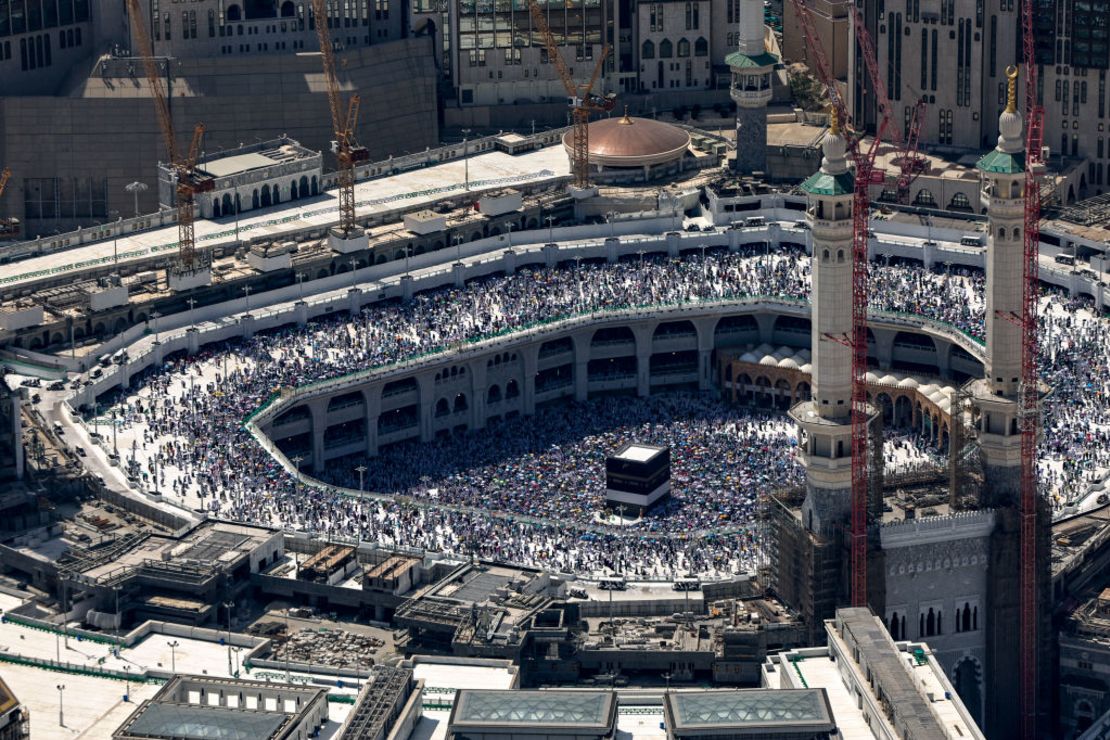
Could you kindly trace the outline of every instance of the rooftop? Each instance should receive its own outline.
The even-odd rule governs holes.
[[[616,712],[616,696],[611,691],[502,691],[465,689],[458,692],[451,720],[452,732],[457,729],[500,728],[504,729],[530,727],[547,730],[566,729],[605,734],[612,725]]]
[[[675,692],[667,694],[665,701],[669,723],[677,732],[706,728],[743,730],[796,728],[799,732],[803,731],[812,733],[829,732],[836,727],[827,695],[823,689],[746,689],[742,690],[717,690],[693,692]]]
[[[139,708],[136,718],[129,723],[122,737],[133,738],[165,738],[169,740],[206,740],[210,739],[229,740],[263,740],[274,737],[287,721],[285,714],[252,710],[231,709],[226,707],[151,703]]]
[[[666,450],[666,448],[657,446],[634,443],[629,443],[613,455],[613,458],[638,462],[645,462]]]

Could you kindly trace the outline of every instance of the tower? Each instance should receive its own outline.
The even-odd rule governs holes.
[[[812,236],[812,285],[811,306],[812,398],[793,407],[789,413],[800,427],[800,457],[807,470],[806,495],[802,508],[803,525],[810,532],[822,538],[834,538],[849,518],[852,476],[851,469],[851,406],[852,352],[849,344],[852,328],[852,252],[854,175],[849,171],[846,154],[847,142],[839,130],[836,112],[830,116],[832,124],[823,141],[823,159],[819,170],[801,185],[808,197],[807,220]]]
[[[766,107],[772,98],[771,71],[778,60],[777,56],[767,51],[764,40],[763,6],[758,0],[740,0],[739,35],[739,49],[725,58],[731,69],[731,99],[737,103],[736,132],[736,155],[732,165],[735,173],[748,175],[766,170],[766,136],[767,130]]]
[[[1018,737],[1020,714],[1013,709],[1020,705],[1021,585],[1021,528],[1019,509],[1022,481],[1022,422],[1021,415],[1023,330],[1024,242],[1026,164],[1022,115],[1017,111],[1016,68],[1008,68],[1008,104],[999,118],[999,135],[996,147],[977,162],[982,178],[981,200],[987,206],[989,234],[986,256],[985,322],[986,342],[984,377],[970,386],[978,419],[978,431],[984,478],[982,505],[996,510],[996,526],[991,539],[988,586],[985,730],[991,738]],[[1036,540],[1035,552],[1037,613],[1037,662],[1049,674],[1051,666],[1049,540],[1052,519],[1043,500],[1039,500],[1035,526]],[[1036,701],[1042,718],[1049,703],[1046,694],[1052,682],[1039,675]]]
[[[982,200],[988,210],[989,234],[986,255],[985,327],[986,333],[986,353],[984,379],[977,386],[976,397],[980,418],[980,441],[985,479],[984,503],[989,506],[1016,505],[1020,485],[1021,439],[1018,418],[1023,335],[1020,322],[1023,292],[1024,202],[1025,158],[1021,116],[1016,107],[1016,70],[1011,69],[1008,105],[999,117],[1000,134],[995,149],[983,156],[977,164],[982,180]]]

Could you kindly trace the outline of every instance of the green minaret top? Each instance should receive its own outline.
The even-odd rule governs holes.
[[[848,168],[847,155],[847,141],[840,131],[840,124],[836,110],[830,104],[830,126],[822,142],[824,156],[819,170],[804,181],[800,187],[810,195],[834,196],[848,195],[854,192],[854,177]]]
[[[982,172],[990,174],[1019,174],[1024,172],[1025,160],[1022,117],[1017,108],[1016,84],[1018,76],[1018,69],[1012,66],[1006,69],[1008,80],[1008,104],[998,119],[1000,132],[995,149],[985,155],[978,161],[977,166]]]

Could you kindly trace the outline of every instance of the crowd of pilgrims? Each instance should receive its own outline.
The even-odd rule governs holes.
[[[144,375],[113,410],[134,439],[125,455],[141,468],[148,485],[168,494],[195,499],[220,516],[305,531],[471,555],[578,572],[617,571],[640,576],[727,572],[750,567],[758,556],[756,505],[760,492],[800,484],[803,474],[795,459],[794,432],[784,416],[724,405],[704,394],[602,399],[555,408],[441,441],[395,445],[368,461],[361,482],[350,459],[328,464],[327,482],[299,483],[243,428],[243,421],[278,389],[344,375],[556,317],[616,308],[762,296],[806,300],[810,289],[809,259],[800,251],[741,250],[675,259],[654,255],[615,264],[584,263],[557,269],[528,270],[416,295],[411,302],[372,305],[355,317],[333,317],[271,332],[176,359]],[[1042,481],[1061,506],[1110,460],[1107,320],[1092,317],[1090,302],[1049,294],[1042,327],[1044,376],[1055,388],[1045,405]],[[871,309],[915,314],[946,323],[982,341],[984,278],[976,271],[873,264]],[[604,456],[627,441],[666,444],[672,449],[675,493],[670,502],[640,519],[609,527],[602,511]],[[888,464],[905,457],[890,450],[913,447],[917,459],[941,456],[923,441],[888,441]],[[348,494],[360,486],[386,496],[370,498]]]

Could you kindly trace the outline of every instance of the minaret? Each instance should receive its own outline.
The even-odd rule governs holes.
[[[766,107],[772,97],[771,72],[780,59],[767,51],[764,40],[763,6],[759,0],[740,0],[739,37],[739,50],[727,56],[726,62],[732,70],[731,96],[737,105],[736,130],[736,154],[732,167],[736,173],[749,175],[754,172],[766,172],[766,136],[767,130]]]
[[[851,409],[852,353],[849,344],[852,329],[853,208],[854,177],[848,168],[846,139],[840,132],[835,111],[830,114],[831,124],[822,144],[824,156],[819,170],[800,186],[808,195],[807,220],[812,236],[812,285],[811,306],[812,398],[793,407],[790,413],[803,433],[800,454],[807,471],[807,494],[802,508],[803,524],[807,530],[822,537],[830,537],[847,522],[850,510],[851,474]]]
[[[1009,102],[999,118],[999,135],[995,149],[983,156],[977,164],[982,180],[981,198],[988,211],[989,234],[986,255],[985,321],[986,337],[985,375],[975,394],[981,415],[979,435],[985,480],[984,503],[989,506],[1015,505],[1020,485],[1020,462],[1021,440],[1018,417],[1023,338],[1020,321],[1023,297],[1025,160],[1022,117],[1016,106],[1017,69],[1009,68]]]
[[[984,377],[972,384],[973,400],[979,415],[978,434],[983,470],[982,506],[995,509],[996,526],[991,538],[986,611],[985,730],[990,738],[1007,738],[1019,736],[1020,668],[1018,647],[1021,643],[1020,568],[1022,562],[1020,504],[1022,435],[1020,418],[1023,335],[1021,320],[1024,283],[1024,193],[1026,160],[1024,148],[1022,115],[1017,110],[1017,69],[1008,68],[1009,102],[999,118],[999,135],[996,147],[977,162],[982,178],[981,198],[987,209],[989,233],[986,255],[985,323],[986,343]],[[1052,650],[1050,548],[1051,514],[1043,497],[1035,521],[1036,542],[1037,660],[1041,676],[1051,676]],[[1039,715],[1046,718],[1051,701],[1051,680],[1039,677],[1037,690]]]

